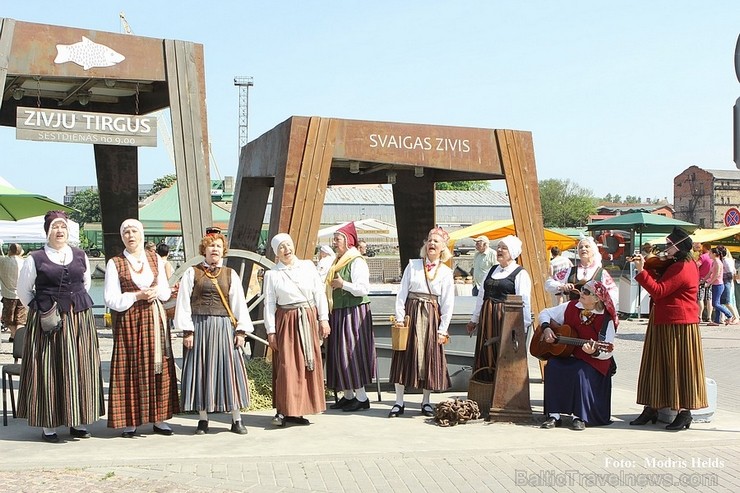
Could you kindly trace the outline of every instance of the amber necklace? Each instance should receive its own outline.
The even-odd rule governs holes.
[[[144,261],[140,261],[136,262],[139,264],[138,270],[135,266],[132,259],[132,255],[127,257],[129,263],[132,270],[135,274],[142,274],[144,267]]]
[[[424,270],[426,278],[430,281],[434,281],[436,278],[438,274],[439,270],[439,263],[433,264],[433,265],[432,269],[428,271],[426,267],[426,263],[425,261]],[[434,273],[430,278],[430,271],[433,269]],[[428,258],[426,258],[426,261],[431,263]]]

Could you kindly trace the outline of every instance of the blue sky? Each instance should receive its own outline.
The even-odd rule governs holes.
[[[256,138],[292,115],[304,115],[459,126],[527,130],[533,133],[538,178],[569,179],[601,196],[611,193],[673,200],[673,177],[691,165],[714,169],[736,169],[732,159],[732,107],[740,92],[732,61],[740,27],[740,0],[702,2],[678,0],[603,2],[585,1],[553,2],[544,0],[443,2],[439,1],[369,2],[288,1],[282,2],[230,1],[199,2],[188,0],[165,2],[132,0],[95,2],[35,0],[27,2],[3,2],[0,16],[26,21],[121,33],[118,13],[124,11],[135,35],[202,42],[205,51],[208,124],[217,170],[212,168],[212,176],[236,175],[238,146],[238,92],[232,81],[235,75],[254,76],[249,103],[249,138]],[[13,185],[61,200],[65,185],[92,185],[96,180],[92,145],[16,141],[14,129],[0,126],[1,175]],[[175,171],[161,143],[158,149],[141,148],[139,182],[146,183]]]

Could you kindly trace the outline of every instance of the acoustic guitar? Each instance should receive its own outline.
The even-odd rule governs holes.
[[[569,357],[575,348],[581,346],[591,340],[577,338],[577,331],[573,328],[567,325],[559,325],[551,321],[550,328],[555,333],[555,343],[548,343],[544,339],[542,326],[537,326],[530,342],[530,354],[535,357],[542,360],[546,360],[552,357]],[[613,344],[602,341],[596,341],[596,346],[598,350],[605,352],[613,352]]]

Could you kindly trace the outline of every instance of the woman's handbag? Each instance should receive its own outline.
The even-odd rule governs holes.
[[[391,329],[392,349],[395,351],[405,351],[407,347],[408,337],[409,333],[410,317],[406,315],[403,323],[397,322],[395,316],[391,316],[391,323],[392,321]]]
[[[44,333],[51,333],[61,329],[62,325],[61,316],[59,312],[57,303],[55,301],[49,311],[38,311],[38,315],[41,328]]]
[[[494,388],[494,382],[484,382],[476,379],[476,374],[484,370],[496,371],[491,367],[482,367],[471,374],[468,386],[468,399],[472,400],[476,402],[483,415],[487,415],[491,407]]]

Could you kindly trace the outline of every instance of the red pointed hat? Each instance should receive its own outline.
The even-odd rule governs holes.
[[[339,233],[346,237],[347,243],[347,247],[353,247],[357,245],[358,241],[358,237],[355,226],[354,222],[350,222],[337,229],[336,233]]]

